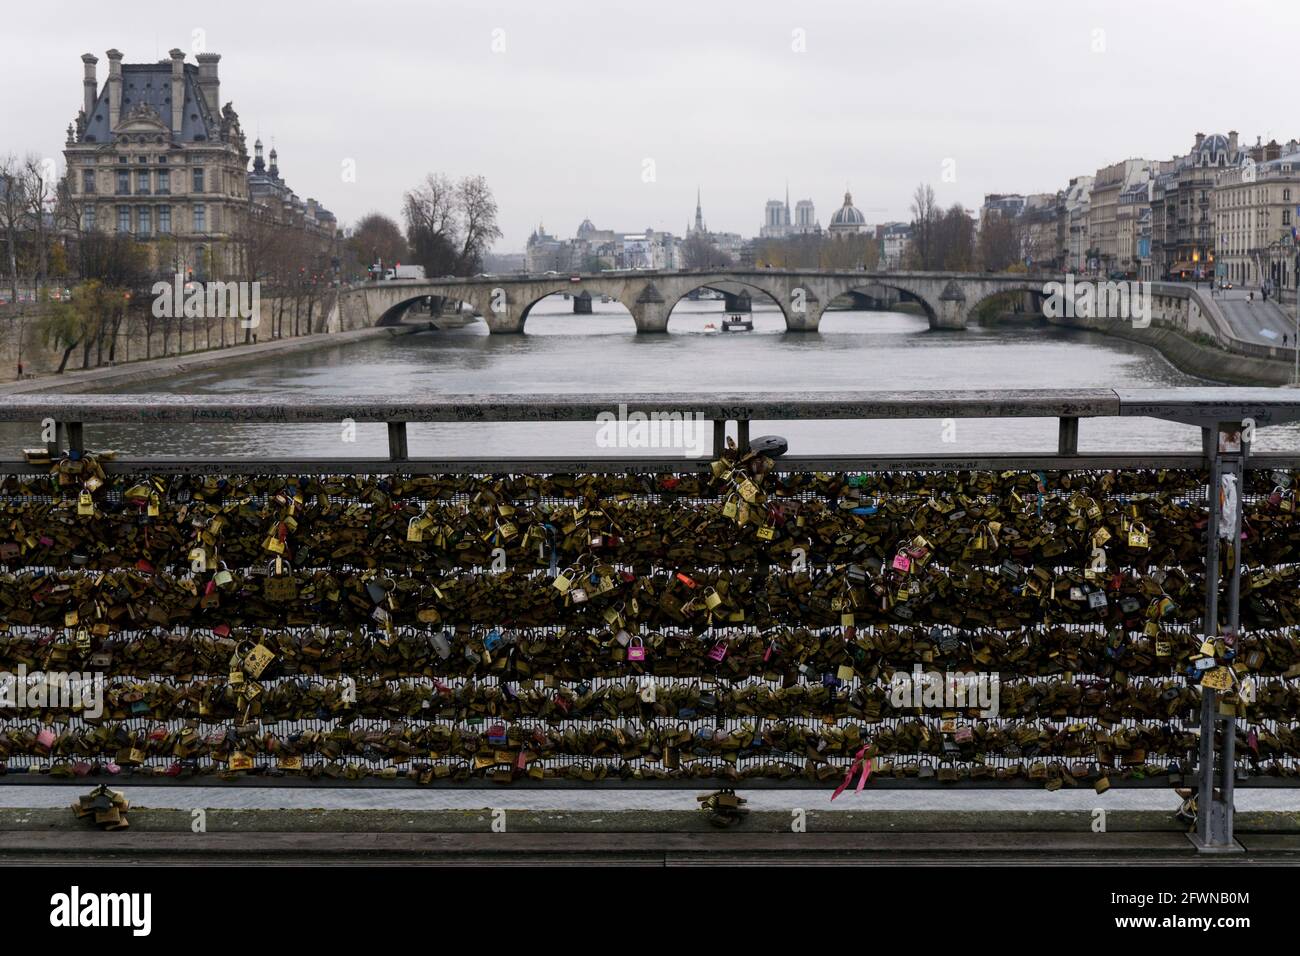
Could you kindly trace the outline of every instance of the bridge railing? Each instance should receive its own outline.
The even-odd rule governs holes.
[[[104,709],[0,700],[0,783],[75,783],[110,774],[130,784],[208,786],[832,787],[842,782],[877,787],[1188,786],[1199,792],[1198,843],[1231,846],[1233,786],[1293,786],[1297,769],[1294,550],[1298,452],[1253,454],[1255,431],[1300,420],[1300,393],[1269,389],[1083,390],[442,396],[419,400],[144,396],[19,396],[0,399],[0,421],[40,423],[51,440],[44,452],[0,467],[0,669],[79,674]],[[634,412],[687,415],[712,423],[713,453],[699,457],[413,457],[407,423],[591,422],[623,404]],[[947,418],[1057,418],[1057,451],[947,455],[762,455],[751,449],[750,423]],[[347,420],[388,425],[387,458],[136,459],[94,453],[100,426],[302,425]],[[1080,419],[1153,418],[1201,428],[1201,453],[1136,448],[1081,453]],[[926,694],[955,684],[941,670],[992,696],[931,700]]]

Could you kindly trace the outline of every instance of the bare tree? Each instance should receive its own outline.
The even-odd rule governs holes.
[[[481,270],[483,258],[502,233],[497,223],[498,207],[491,190],[483,176],[479,175],[462,179],[456,189],[457,206],[461,221],[462,242],[458,260],[459,274],[468,275]]]
[[[29,154],[24,161],[21,175],[24,182],[24,195],[30,240],[29,261],[33,289],[37,290],[48,277],[51,233],[50,226],[55,203],[57,182],[53,177],[44,160],[34,154]]]
[[[709,269],[726,268],[733,264],[730,256],[718,248],[708,235],[695,231],[683,243],[683,257],[686,267],[692,269]]]
[[[406,223],[407,237],[411,253],[416,262],[423,265],[430,276],[456,274],[456,259],[455,250],[458,243],[455,209],[455,187],[444,174],[427,174],[425,182],[405,195],[403,212]]]
[[[378,262],[393,263],[410,258],[407,242],[397,222],[379,212],[371,212],[357,222],[347,242],[347,246],[352,260],[348,266],[359,265],[363,270]]]
[[[934,267],[947,271],[968,271],[972,268],[974,252],[974,222],[961,204],[954,204],[937,220],[933,243]]]
[[[910,248],[912,259],[911,268],[931,270],[936,268],[936,234],[942,213],[939,208],[932,187],[927,184],[919,184],[914,192],[911,208],[912,216],[912,239]]]
[[[980,230],[977,259],[981,268],[989,272],[1002,272],[1019,260],[1020,248],[1020,241],[1014,219],[991,210],[986,216]]]
[[[11,154],[0,159],[0,228],[6,244],[11,294],[14,304],[18,299],[18,261],[17,250],[20,234],[23,229],[28,202],[24,190],[25,184],[21,166],[16,157]]]
[[[454,184],[444,174],[429,174],[423,183],[406,194],[403,211],[407,229],[407,239],[413,259],[424,267],[429,275],[469,275],[481,270],[483,259],[493,243],[502,234],[497,223],[498,207],[490,188],[483,176],[467,177]]]

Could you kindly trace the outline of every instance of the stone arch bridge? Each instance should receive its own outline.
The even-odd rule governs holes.
[[[1057,275],[732,269],[724,271],[616,271],[576,275],[509,275],[427,280],[393,280],[362,283],[340,294],[339,307],[342,328],[395,324],[407,309],[425,297],[436,296],[465,303],[485,319],[492,334],[521,333],[531,309],[539,300],[558,293],[608,295],[622,303],[633,316],[638,332],[665,332],[670,312],[680,300],[696,289],[714,288],[734,294],[738,287],[770,297],[780,308],[789,331],[816,331],[826,308],[836,298],[851,293],[868,294],[882,288],[895,290],[903,300],[917,302],[926,314],[933,329],[964,329],[977,305],[990,296],[1010,292],[1027,292],[1041,299],[1045,283],[1064,279]]]

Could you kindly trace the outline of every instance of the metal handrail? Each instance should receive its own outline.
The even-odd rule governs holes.
[[[358,422],[539,422],[586,421],[624,405],[631,411],[696,414],[707,420],[873,419],[958,417],[979,418],[1148,417],[1199,425],[1252,418],[1260,426],[1300,420],[1300,390],[1269,388],[1126,388],[881,391],[855,390],[775,392],[501,393],[444,394],[418,398],[395,398],[390,395],[285,399],[277,395],[181,396],[166,394],[94,395],[0,395],[0,421],[34,421],[49,417],[61,422],[158,424],[247,423],[278,424],[336,422],[346,417]]]

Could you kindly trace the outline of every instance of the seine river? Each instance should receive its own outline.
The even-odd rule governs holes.
[[[394,337],[302,352],[257,363],[207,370],[131,388],[136,391],[219,397],[259,393],[282,397],[381,395],[417,397],[443,393],[492,392],[762,391],[774,390],[1131,387],[1205,384],[1178,371],[1152,349],[1105,335],[1045,327],[971,328],[963,332],[931,332],[922,316],[882,312],[829,312],[818,334],[787,334],[779,312],[756,305],[754,332],[712,333],[705,328],[722,317],[721,301],[683,302],[673,314],[667,335],[636,335],[630,315],[619,304],[596,304],[593,316],[573,316],[572,303],[557,296],[537,305],[522,336],[489,336],[482,321],[452,331]],[[383,424],[360,424],[352,435],[338,426],[87,427],[87,444],[141,455],[259,457],[265,455],[319,457],[386,456],[388,439]],[[878,422],[756,423],[754,434],[776,431],[791,439],[791,453],[974,453],[979,451],[1054,450],[1057,436],[1054,419],[998,421],[963,420],[945,434],[942,421]],[[596,423],[410,426],[412,456],[610,454],[597,446]],[[1081,450],[1179,450],[1199,448],[1199,434],[1191,427],[1134,419],[1082,421]],[[1258,450],[1300,448],[1299,427],[1261,430]],[[11,449],[40,443],[35,427],[0,430],[0,439]]]
[[[820,334],[786,334],[779,312],[756,306],[754,332],[709,334],[704,327],[721,317],[721,302],[685,302],[674,312],[667,335],[637,336],[630,316],[617,305],[596,304],[593,316],[572,316],[571,303],[555,297],[537,306],[522,336],[489,337],[482,322],[454,331],[377,340],[179,377],[149,385],[151,392],[212,396],[264,393],[287,398],[322,394],[423,396],[441,393],[630,391],[997,388],[1203,385],[1180,372],[1149,348],[1106,336],[1051,328],[970,329],[961,333],[931,333],[924,318],[903,313],[831,312],[823,319]],[[691,792],[418,792],[135,789],[131,798],[142,805],[193,807],[529,807],[541,809],[695,808]],[[252,426],[193,429],[87,429],[88,444],[143,454],[253,457],[265,454],[315,456],[385,455],[387,448],[384,426],[359,426],[355,444],[341,444],[339,428]],[[1055,449],[1057,425],[1049,419],[1008,422],[960,421],[954,443],[944,443],[941,422],[777,424],[797,453],[864,451],[926,453]],[[589,454],[594,453],[595,425],[533,425],[411,427],[412,455]],[[1102,800],[1092,793],[913,793],[868,791],[851,800],[828,801],[828,792],[749,793],[754,808],[1089,809]],[[1199,448],[1196,430],[1147,420],[1085,421],[1080,425],[1083,450]],[[1102,802],[1112,808],[1176,808],[1178,800],[1171,792],[1111,791]],[[0,803],[12,806],[62,805],[68,800],[62,788],[0,788]],[[1296,800],[1285,792],[1238,792],[1238,807],[1255,809],[1292,807]],[[1261,430],[1257,447],[1269,450],[1300,447],[1300,429]],[[39,436],[0,432],[9,447],[37,444]]]

